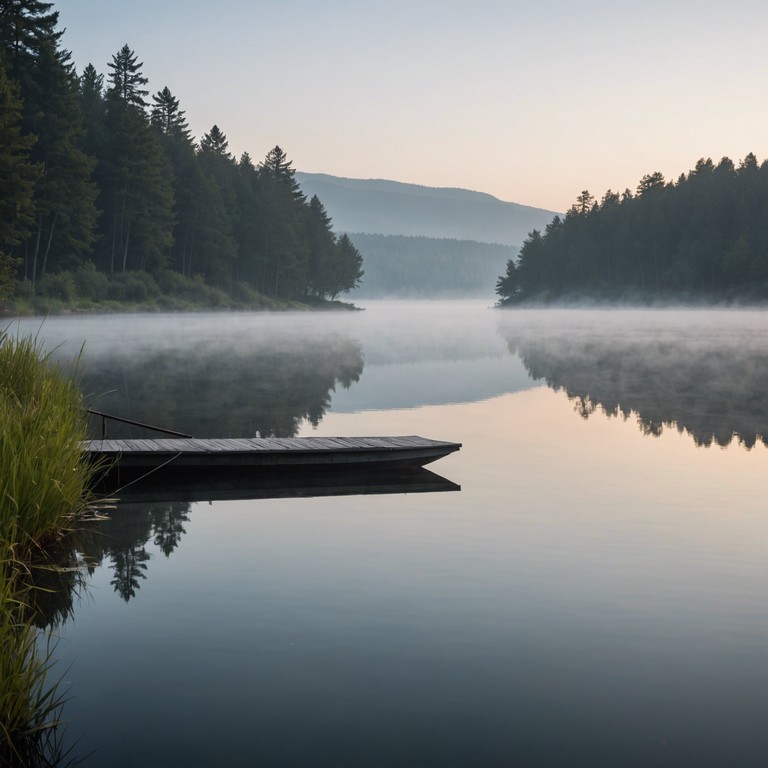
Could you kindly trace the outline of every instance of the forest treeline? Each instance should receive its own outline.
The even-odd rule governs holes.
[[[514,246],[463,240],[395,235],[363,234],[349,232],[349,236],[357,248],[365,254],[366,279],[364,284],[354,292],[354,296],[376,297],[381,296],[435,297],[488,296],[488,289],[508,261],[519,249]]]
[[[496,287],[502,306],[527,301],[590,298],[601,300],[629,300],[650,301],[682,298],[711,301],[733,300],[762,301],[768,299],[768,160],[760,164],[751,153],[737,167],[726,157],[716,165],[709,159],[701,159],[689,173],[681,175],[676,182],[667,182],[659,171],[643,177],[634,193],[627,189],[620,195],[609,190],[598,203],[588,191],[582,192],[564,217],[555,217],[543,232],[534,229],[525,241],[517,260],[510,260]]]
[[[0,0],[0,301],[13,293],[20,298],[44,295],[60,298],[143,300],[159,294],[191,295],[215,301],[217,296],[234,296],[246,303],[263,297],[303,301],[331,300],[357,285],[362,275],[362,257],[347,236],[336,237],[324,207],[316,195],[307,201],[294,177],[294,170],[285,152],[276,145],[258,165],[246,152],[234,159],[225,134],[216,124],[195,142],[180,104],[167,86],[150,95],[138,56],[127,44],[115,53],[104,74],[90,64],[79,74],[61,43],[57,12],[50,3],[33,0]]]

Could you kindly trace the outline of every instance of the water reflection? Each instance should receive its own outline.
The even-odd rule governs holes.
[[[113,574],[110,583],[117,595],[126,602],[135,597],[147,575],[148,563],[151,557],[146,545],[151,541],[168,558],[177,547],[185,531],[184,524],[189,521],[190,504],[185,502],[171,502],[160,504],[123,504],[103,521],[88,539],[85,555],[91,561],[103,562],[108,559]]]
[[[87,356],[82,365],[83,389],[96,409],[136,420],[167,427],[199,437],[252,437],[258,434],[293,437],[304,419],[315,425],[321,420],[330,404],[332,394],[337,386],[347,388],[359,379],[364,365],[361,345],[343,334],[328,333],[307,339],[297,334],[227,340],[187,338],[185,344],[170,348],[149,347],[142,355],[132,348],[125,356],[120,349]],[[109,425],[109,436],[132,436],[132,427]],[[94,435],[101,429],[94,421]]]
[[[458,491],[460,486],[422,467],[401,469],[346,469],[329,466],[321,469],[297,470],[296,466],[283,470],[272,468],[264,470],[250,468],[245,472],[234,469],[220,469],[204,471],[156,471],[138,479],[117,492],[122,502],[138,503],[175,501],[196,502],[358,495],[370,495]],[[171,515],[164,531],[164,542],[170,542],[170,535],[185,532]],[[160,547],[160,536],[154,542]]]
[[[147,578],[151,554],[148,546],[150,542],[167,558],[178,548],[185,533],[193,502],[209,501],[361,495],[450,492],[461,491],[460,486],[425,468],[398,470],[330,470],[302,472],[194,473],[153,473],[121,491],[119,503],[98,521],[85,524],[68,539],[66,558],[69,566],[64,576],[88,570],[91,574],[96,566],[104,564],[112,573],[110,584],[119,597],[126,602],[134,598]],[[69,617],[77,579],[73,574],[55,593],[54,610],[45,614],[44,625],[54,625]]]
[[[554,391],[563,391],[574,404],[576,412],[586,419],[599,410],[610,417],[635,418],[643,434],[659,436],[666,426],[689,434],[698,446],[727,446],[735,439],[748,450],[758,442],[768,443],[768,336],[757,331],[765,318],[753,325],[750,315],[712,313],[705,319],[695,314],[658,312],[652,313],[620,313],[590,312],[558,313],[554,318],[532,313],[504,317],[499,329],[512,352],[519,356],[533,380],[544,380]]]
[[[70,738],[99,765],[359,765],[765,764],[766,665],[764,451],[696,451],[688,440],[643,441],[631,425],[585,423],[574,417],[566,400],[540,386],[525,394],[474,401],[513,388],[511,372],[520,371],[520,388],[533,385],[507,340],[533,376],[569,392],[586,414],[594,404],[652,422],[697,425],[706,411],[763,414],[764,318],[687,315],[686,323],[665,312],[653,321],[623,322],[622,313],[548,314],[546,323],[509,312],[499,336],[500,313],[482,311],[475,322],[459,309],[438,323],[401,312],[380,318],[393,343],[378,347],[373,328],[362,333],[366,373],[324,417],[318,431],[325,434],[415,433],[461,441],[467,447],[441,465],[464,484],[462,493],[192,505],[194,490],[171,506],[162,486],[111,512],[76,552],[102,564],[93,575],[91,598],[77,602],[76,617],[62,630],[71,671]],[[135,384],[152,397],[152,384],[125,370],[141,357],[153,358],[174,381],[156,384],[175,410],[160,421],[185,430],[181,410],[215,428],[234,398],[216,390],[217,370],[198,361],[190,368],[211,380],[204,387],[184,382],[185,358],[196,347],[213,351],[215,365],[225,364],[219,343],[191,343],[202,322],[179,316],[184,329],[163,344],[107,349],[88,334],[87,359],[115,360],[113,380],[98,387],[124,387],[130,415],[153,421],[131,396]],[[443,351],[464,338],[498,367],[469,356],[443,367]],[[237,318],[221,317],[208,336],[232,339]],[[276,356],[301,345],[274,326]],[[706,396],[705,379],[718,373],[724,396]],[[243,347],[262,348],[256,332],[240,335]],[[355,325],[373,325],[373,312],[353,317]],[[470,403],[408,409],[415,404],[461,401]],[[423,364],[431,344],[441,367]],[[766,434],[752,418],[751,435]],[[751,372],[736,348],[756,364]],[[245,371],[250,355],[236,354]],[[742,439],[750,429],[732,426]]]

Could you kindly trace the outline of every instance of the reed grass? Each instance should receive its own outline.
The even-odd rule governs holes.
[[[4,332],[0,334],[0,424],[3,428],[0,446],[0,540],[12,543],[39,542],[56,533],[81,509],[92,470],[82,459],[81,441],[85,439],[87,422],[80,391],[74,377],[74,367],[68,369],[52,362],[49,355],[44,353],[34,338],[15,339]]]
[[[48,678],[54,659],[50,636],[44,639],[28,617],[24,586],[20,587],[12,572],[19,566],[16,560],[7,557],[0,565],[4,572],[0,582],[0,717],[0,766],[44,766],[60,764],[61,747],[58,730],[64,699],[58,682],[51,684]]]
[[[35,338],[15,338],[0,330],[0,554],[0,765],[49,765],[56,750],[56,731],[62,702],[57,684],[49,684],[48,675],[54,662],[51,647],[34,625],[34,569],[42,551],[55,548],[65,531],[70,528],[88,501],[88,489],[94,469],[83,458],[80,442],[86,437],[87,421],[75,375],[76,362],[70,368],[54,363]]]

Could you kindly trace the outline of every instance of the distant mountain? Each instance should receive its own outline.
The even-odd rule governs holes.
[[[385,180],[366,180],[335,177],[330,175],[296,172],[295,177],[306,196],[317,195],[332,218],[334,231],[392,235],[403,235],[454,239],[521,246],[531,229],[544,229],[554,216],[554,212],[500,200],[488,194],[453,188],[436,188]]]

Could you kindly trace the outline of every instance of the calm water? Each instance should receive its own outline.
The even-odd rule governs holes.
[[[451,492],[124,505],[78,546],[95,565],[60,632],[61,670],[68,669],[67,739],[91,766],[747,766],[768,764],[768,472],[768,314],[753,312],[502,312],[459,302],[424,304],[371,303],[363,314],[227,315],[47,319],[40,333],[61,358],[77,352],[84,340],[83,385],[95,407],[204,436],[417,434],[464,443],[461,451],[430,466],[462,489]]]

